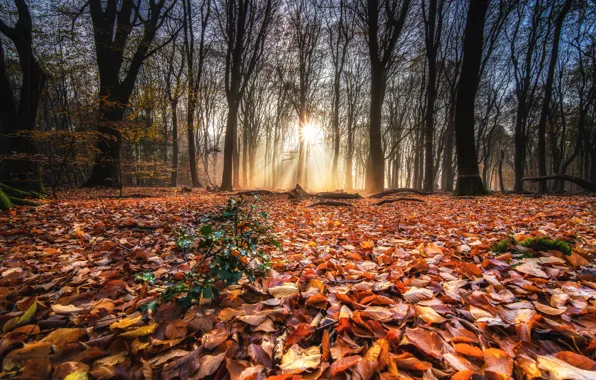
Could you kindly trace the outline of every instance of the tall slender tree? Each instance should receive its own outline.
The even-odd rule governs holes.
[[[434,125],[435,102],[437,95],[437,57],[439,48],[441,44],[443,17],[444,0],[422,0],[421,5],[422,13],[424,24],[424,29],[428,79],[427,77],[426,99],[424,143],[425,155],[425,168],[423,189],[428,192],[433,191],[435,174],[434,170],[433,153],[433,144],[435,130]]]
[[[369,127],[369,156],[366,174],[366,187],[368,192],[375,192],[382,191],[384,187],[385,163],[382,141],[381,117],[388,75],[395,64],[395,53],[397,41],[402,33],[410,6],[411,0],[358,0],[356,9],[367,43],[370,62],[370,94]]]
[[[234,145],[237,141],[238,115],[242,97],[257,63],[262,58],[266,40],[271,29],[278,5],[276,0],[221,0],[215,4],[219,29],[223,39],[226,51],[225,56],[225,89],[228,108],[224,146],[224,164],[222,177],[221,190],[228,191],[233,191],[233,170],[239,170],[233,166]]]
[[[353,39],[355,34],[352,25],[354,20],[351,19],[352,13],[348,11],[346,0],[331,0],[330,9],[330,19],[327,23],[327,34],[333,68],[333,95],[332,114],[333,154],[331,172],[331,182],[333,187],[339,187],[338,176],[338,166],[340,150],[340,113],[341,91],[341,81],[345,65],[349,44]]]
[[[187,99],[187,135],[190,165],[191,180],[193,187],[202,187],[198,177],[197,160],[197,151],[195,137],[195,115],[197,106],[199,90],[203,71],[203,66],[207,50],[206,47],[206,33],[211,11],[211,0],[201,0],[197,6],[194,1],[188,0],[182,0],[184,11],[184,51],[187,63],[187,86],[188,90]],[[199,27],[200,31],[198,47],[195,47],[195,24],[196,20],[200,23]]]
[[[89,8],[92,22],[95,50],[100,82],[99,87],[99,121],[97,129],[101,136],[97,143],[97,152],[94,165],[90,176],[83,186],[89,187],[98,186],[114,187],[118,185],[120,151],[122,136],[120,129],[140,70],[147,58],[157,51],[157,48],[151,49],[157,32],[165,22],[175,5],[176,0],[151,0],[141,3],[130,0],[108,0],[105,6],[101,0],[90,0],[85,3]],[[133,38],[136,34],[141,34],[139,39]],[[126,55],[132,50],[132,57]],[[145,10],[140,6],[145,4]]]
[[[20,69],[22,75],[20,89],[15,98],[14,84],[9,78],[9,74],[5,60],[5,50],[0,37],[0,121],[2,128],[0,132],[2,142],[0,146],[2,152],[14,157],[0,162],[0,181],[19,188],[41,192],[43,188],[36,156],[37,149],[31,135],[37,124],[40,102],[46,80],[46,75],[37,60],[33,50],[32,21],[28,6],[24,0],[14,0],[18,16],[15,26],[11,27],[0,18],[0,32],[12,41],[17,50]]]
[[[480,177],[474,135],[475,99],[480,79],[479,75],[481,66],[484,29],[489,0],[473,0],[469,4],[464,35],[462,69],[458,84],[455,114],[455,129],[457,164],[458,171],[455,195],[479,195],[488,193]]]
[[[555,27],[546,81],[544,87],[544,94],[542,102],[540,117],[538,124],[538,158],[539,176],[546,176],[547,172],[546,153],[546,126],[552,97],[553,85],[556,64],[558,59],[559,47],[563,23],[573,3],[573,0],[565,0],[565,1],[555,21]],[[547,193],[547,181],[539,181],[539,193]]]

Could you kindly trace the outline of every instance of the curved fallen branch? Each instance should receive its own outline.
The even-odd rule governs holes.
[[[591,192],[596,192],[596,182],[592,182],[579,177],[572,176],[563,174],[554,174],[554,175],[534,177],[526,177],[522,178],[522,181],[537,182],[556,179],[562,180],[574,183],[581,187],[586,191]]]
[[[239,191],[234,194],[237,195],[250,196],[253,195],[265,195],[276,194],[273,192],[268,190],[258,189],[256,190],[251,190]]]
[[[315,197],[319,198],[334,199],[362,199],[362,197],[360,194],[356,193],[333,192],[320,192],[315,195]]]
[[[432,194],[428,192],[424,192],[416,189],[408,188],[396,188],[394,189],[390,189],[377,193],[370,195],[369,198],[381,198],[398,193],[414,193],[420,195],[427,195]]]
[[[311,204],[307,207],[312,207],[323,206],[342,207],[352,207],[352,204],[346,203],[347,202],[331,201],[322,201]]]
[[[320,192],[316,194],[311,194],[305,191],[298,183],[295,188],[289,194],[289,199],[304,199],[312,197],[324,199],[362,199],[361,195],[357,193],[333,192]]]
[[[414,202],[427,203],[423,200],[418,198],[402,197],[398,197],[400,198],[395,198],[383,200],[377,203],[374,204],[378,206],[385,204],[388,204],[396,202],[405,201],[410,201]]]

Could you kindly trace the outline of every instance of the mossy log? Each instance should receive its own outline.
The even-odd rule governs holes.
[[[37,203],[25,198],[32,198],[41,199],[44,197],[40,194],[35,192],[29,192],[21,190],[2,184],[0,184],[0,210],[9,210],[15,205],[34,206],[38,206]]]

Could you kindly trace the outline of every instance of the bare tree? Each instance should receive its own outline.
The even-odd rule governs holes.
[[[28,6],[24,0],[14,0],[18,16],[15,26],[11,27],[0,19],[0,32],[13,42],[18,54],[18,60],[22,77],[20,88],[16,99],[5,61],[5,50],[0,37],[0,121],[2,125],[2,151],[14,156],[16,158],[5,160],[0,167],[0,179],[5,183],[19,188],[41,192],[43,188],[36,156],[37,150],[31,135],[36,126],[39,112],[40,101],[45,84],[46,76],[35,56],[33,49],[32,21]]]
[[[555,68],[557,61],[560,41],[563,23],[567,14],[571,8],[573,0],[565,0],[565,2],[560,10],[555,22],[555,27],[546,82],[544,86],[544,93],[541,110],[540,117],[538,124],[538,154],[539,176],[546,176],[546,125],[552,96]],[[547,189],[547,181],[539,181],[539,193],[546,193]]]
[[[129,103],[139,71],[147,58],[157,51],[157,48],[150,50],[156,34],[170,14],[177,0],[166,3],[166,0],[151,0],[142,3],[147,9],[141,9],[141,3],[136,3],[132,0],[108,0],[104,8],[102,0],[90,0],[85,4],[89,6],[92,22],[96,56],[100,81],[99,90],[99,106],[100,120],[97,130],[102,135],[97,144],[98,151],[91,175],[83,186],[117,186],[119,176],[119,156],[122,136],[119,130]],[[132,37],[135,33],[142,33],[137,43]],[[130,51],[134,52],[130,58],[125,54]],[[142,25],[142,32],[137,31]],[[128,67],[124,64],[129,61]]]
[[[479,173],[476,148],[474,138],[474,115],[476,94],[478,87],[481,66],[484,29],[489,0],[470,1],[464,35],[462,70],[458,84],[455,115],[455,132],[458,174],[455,195],[479,195],[487,192]]]
[[[361,23],[368,47],[371,74],[370,89],[369,136],[370,147],[366,183],[367,191],[372,192],[382,191],[384,187],[385,163],[382,144],[381,117],[386,87],[387,77],[394,64],[395,48],[403,29],[410,6],[411,0],[357,0],[356,12]]]
[[[331,173],[331,180],[333,187],[338,187],[338,165],[340,150],[340,112],[341,90],[341,81],[349,45],[355,35],[353,26],[352,12],[348,12],[346,0],[330,0],[330,18],[332,19],[327,21],[327,34],[333,68],[333,101],[332,108],[333,154]]]
[[[306,187],[307,180],[306,165],[306,144],[305,137],[303,132],[309,122],[313,109],[313,104],[317,88],[316,84],[320,79],[320,73],[322,61],[322,56],[320,43],[322,36],[322,11],[310,0],[297,0],[289,12],[288,22],[290,38],[289,47],[293,63],[290,78],[290,100],[299,118],[298,131],[298,161],[296,175],[296,182]]]
[[[275,0],[221,0],[217,5],[216,10],[219,29],[223,37],[226,50],[225,59],[225,89],[228,106],[228,115],[226,125],[224,148],[224,164],[221,189],[227,191],[232,191],[233,187],[232,178],[234,168],[237,172],[239,167],[233,168],[233,162],[234,146],[237,139],[238,112],[243,95],[257,63],[263,56],[264,46],[271,28],[278,4]]]

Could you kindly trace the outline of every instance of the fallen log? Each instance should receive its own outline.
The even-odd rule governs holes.
[[[373,198],[382,198],[391,195],[399,193],[414,193],[420,195],[427,195],[432,194],[428,192],[424,192],[416,189],[408,188],[396,188],[394,189],[390,189],[377,193],[373,194],[368,197]]]
[[[586,191],[591,192],[596,192],[596,182],[592,182],[579,177],[572,176],[563,174],[554,174],[554,175],[534,177],[526,177],[522,178],[522,181],[527,181],[535,183],[536,182],[540,182],[548,180],[552,180],[557,179],[567,181],[576,184]]]
[[[234,194],[237,195],[250,196],[253,195],[266,195],[275,194],[274,192],[267,190],[262,189],[259,189],[255,190],[251,190],[239,191]]]
[[[410,201],[414,202],[427,203],[423,200],[418,198],[402,197],[398,197],[400,198],[395,198],[383,200],[379,202],[375,203],[375,205],[379,206],[384,204],[388,204],[396,202],[405,201]]]
[[[315,194],[311,194],[305,191],[298,183],[295,188],[289,194],[289,199],[304,199],[312,197],[324,199],[362,199],[361,195],[357,193],[333,192],[320,192]]]
[[[315,195],[315,197],[319,198],[332,199],[362,199],[361,195],[357,193],[356,193],[334,192],[320,192]]]
[[[321,201],[312,204],[308,206],[309,208],[313,207],[322,206],[341,207],[352,207],[352,204],[344,202],[334,201]]]

